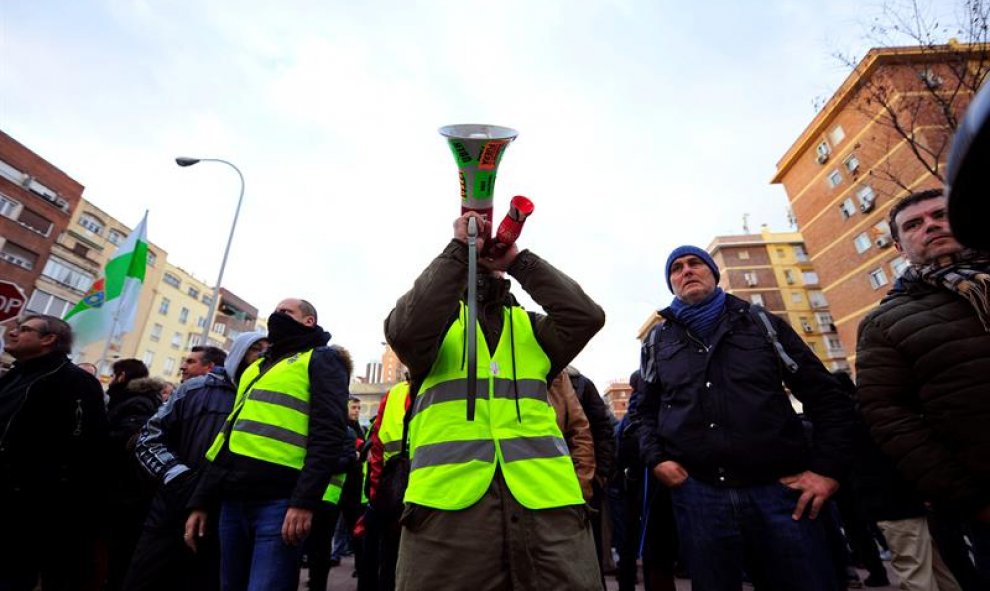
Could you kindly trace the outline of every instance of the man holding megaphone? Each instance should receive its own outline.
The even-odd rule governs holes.
[[[477,224],[475,248],[480,252],[492,230],[481,214],[469,211],[454,221],[454,238],[400,299],[385,321],[386,340],[411,372],[414,395],[408,429],[411,466],[397,568],[397,589],[601,589],[601,580],[587,514],[571,457],[546,396],[548,381],[567,366],[604,324],[604,312],[572,279],[533,253],[511,244],[480,258],[477,283],[476,366],[468,368],[468,316],[466,297],[469,260],[469,225]],[[510,293],[507,272],[547,313],[526,312]],[[473,389],[468,387],[469,376],[475,376]]]

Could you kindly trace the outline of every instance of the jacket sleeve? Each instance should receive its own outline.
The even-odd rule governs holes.
[[[659,414],[661,407],[662,384],[654,369],[656,360],[652,358],[654,351],[653,344],[659,335],[660,326],[656,326],[649,334],[642,348],[641,358],[642,391],[638,405],[631,412],[631,420],[635,425],[639,440],[640,456],[646,468],[650,470],[665,460],[662,442],[659,437]]]
[[[588,422],[593,442],[596,461],[596,474],[599,484],[604,485],[611,473],[616,453],[613,420],[612,415],[593,382],[587,376],[582,375],[578,377],[580,385],[580,394],[578,399]]]
[[[593,495],[593,488],[592,483],[596,475],[596,448],[589,421],[574,391],[570,389],[565,395],[567,410],[567,421],[565,434],[585,500],[590,500]],[[565,378],[566,383],[570,381]]]
[[[389,394],[387,391],[379,403],[379,411],[371,428],[369,433],[370,443],[370,448],[367,459],[368,463],[367,493],[369,502],[373,502],[377,493],[382,471],[384,467],[384,446],[379,435],[382,421],[389,398]]]
[[[338,355],[328,347],[319,347],[313,351],[309,367],[310,389],[310,421],[305,460],[290,501],[290,506],[311,509],[319,507],[332,475],[346,472],[354,461],[355,454],[353,444],[347,435],[348,373]]]
[[[819,359],[790,326],[787,322],[775,316],[770,315],[782,346],[798,365],[798,370],[793,374],[783,368],[784,381],[794,395],[803,405],[805,415],[813,426],[813,442],[809,469],[814,472],[837,480],[842,480],[851,464],[853,455],[854,424],[857,419],[852,399],[843,393],[837,380],[832,376]]]
[[[467,271],[467,246],[453,238],[442,253],[434,259],[415,281],[412,289],[400,297],[384,324],[386,340],[415,378],[420,379],[428,373],[439,350],[443,338],[452,318],[456,317],[460,299],[466,287]]]
[[[138,435],[135,452],[138,462],[147,473],[162,483],[167,483],[190,468],[179,460],[168,444],[170,433],[179,421],[184,400],[188,391],[187,384],[182,384],[144,425]]]
[[[558,374],[575,358],[605,323],[605,312],[583,290],[578,283],[529,250],[522,250],[507,271],[532,298],[538,304],[546,311],[546,315],[534,315],[534,330],[537,340],[552,362],[548,379]]]
[[[856,363],[858,384],[857,396],[862,414],[870,428],[871,435],[885,454],[894,460],[900,473],[915,485],[925,499],[940,502],[964,513],[977,510],[986,504],[985,494],[953,452],[942,444],[938,435],[925,420],[918,405],[918,381],[910,363],[901,355],[875,320],[869,316],[860,324]]]

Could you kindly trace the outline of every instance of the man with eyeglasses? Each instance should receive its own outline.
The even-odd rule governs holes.
[[[70,326],[56,317],[34,314],[23,319],[17,327],[7,333],[5,349],[15,360],[12,370],[0,378],[0,521],[5,551],[0,552],[0,589],[32,591],[40,580],[43,589],[81,589],[91,587],[95,574],[95,534],[103,517],[102,504],[107,433],[107,419],[100,382],[67,358],[73,340]]]

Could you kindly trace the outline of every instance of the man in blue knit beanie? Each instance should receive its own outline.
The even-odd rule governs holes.
[[[749,302],[725,293],[718,285],[721,274],[710,254],[695,246],[679,246],[668,256],[665,269],[667,282],[676,299],[659,314],[666,320],[654,328],[644,342],[641,367],[642,391],[638,412],[642,459],[657,480],[672,490],[672,502],[694,590],[699,591],[740,588],[744,564],[757,589],[828,591],[838,589],[822,524],[816,518],[826,500],[838,489],[838,481],[851,460],[853,412],[852,403],[811,350],[785,321],[764,311],[752,309]],[[800,418],[794,412],[782,382],[803,402],[805,414],[813,425],[813,445],[808,445]],[[772,326],[777,341],[797,366],[782,364],[764,320]]]

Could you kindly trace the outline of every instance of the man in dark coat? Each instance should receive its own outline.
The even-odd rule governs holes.
[[[671,488],[680,539],[696,591],[739,588],[745,564],[757,587],[778,590],[832,590],[836,584],[821,523],[815,520],[824,502],[838,489],[838,480],[850,462],[853,404],[819,360],[786,322],[718,289],[719,270],[708,253],[694,246],[682,246],[671,252],[666,265],[668,285],[676,297],[671,307],[660,312],[666,320],[655,327],[644,342],[642,361],[643,398],[635,418],[640,422],[641,451],[645,465],[661,483]],[[781,382],[804,404],[804,410],[815,429],[811,446]]]
[[[883,452],[895,460],[898,469],[938,511],[942,519],[955,519],[969,538],[984,588],[990,587],[990,385],[990,253],[963,249],[949,227],[946,200],[940,189],[911,194],[892,207],[889,222],[896,247],[911,264],[892,290],[860,325],[857,352],[858,398],[866,421]]]
[[[31,591],[40,579],[43,589],[82,589],[92,586],[95,574],[95,537],[105,513],[102,509],[106,454],[107,422],[100,382],[68,360],[72,339],[71,327],[62,320],[46,315],[31,315],[7,334],[5,350],[17,360],[11,370],[0,378],[0,520],[4,549],[0,554],[0,589]]]

